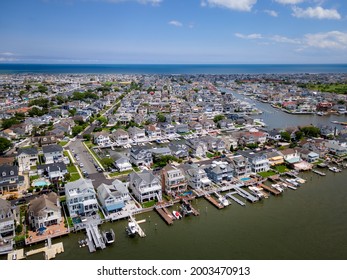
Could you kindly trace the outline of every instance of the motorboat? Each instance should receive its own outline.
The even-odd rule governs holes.
[[[111,229],[108,231],[106,231],[102,232],[102,235],[106,244],[112,244],[114,242],[115,238],[115,234],[113,230]]]
[[[225,197],[221,196],[220,195],[219,199],[218,199],[221,204],[225,207],[230,205],[230,203]]]
[[[334,166],[332,166],[328,167],[329,170],[336,173],[340,172],[342,171],[338,168]]]
[[[175,219],[181,219],[182,217],[181,213],[177,211],[174,211],[172,212]]]
[[[193,212],[190,204],[187,202],[183,200],[181,206],[181,211],[183,215],[191,215]]]
[[[130,221],[128,224],[127,228],[126,229],[126,230],[128,234],[128,236],[135,236],[137,232],[137,228],[135,223]]]
[[[283,188],[278,184],[272,184],[272,188],[273,188],[277,190],[281,193],[283,192]]]
[[[253,186],[253,187],[251,186],[249,187],[248,188],[253,195],[254,195],[260,199],[264,198],[264,194],[262,193],[258,187]]]

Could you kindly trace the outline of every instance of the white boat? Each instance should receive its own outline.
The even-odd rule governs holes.
[[[221,196],[220,196],[218,200],[219,200],[219,201],[224,207],[229,206],[230,203],[229,202],[225,197]]]
[[[175,219],[181,219],[182,217],[182,216],[178,211],[174,211],[172,212]]]
[[[259,188],[254,186],[254,187],[251,186],[249,187],[248,188],[252,194],[253,194],[257,197],[261,199],[262,197],[263,199],[264,195],[260,190]]]
[[[298,185],[299,187],[299,183],[298,182],[297,183],[295,179],[291,179],[287,178],[286,181],[297,187]]]
[[[283,188],[278,184],[272,184],[272,188],[273,188],[277,190],[281,193],[283,192]]]
[[[111,229],[108,231],[106,231],[102,232],[102,235],[106,244],[111,244],[113,243],[115,239],[115,235],[113,230]]]
[[[135,235],[137,232],[137,228],[135,223],[133,222],[129,222],[127,227],[126,230],[128,234],[128,236],[135,236]]]
[[[336,172],[340,172],[342,171],[338,168],[334,166],[330,166],[328,169],[333,172],[338,173]]]

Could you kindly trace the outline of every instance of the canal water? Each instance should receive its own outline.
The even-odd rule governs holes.
[[[218,210],[203,198],[193,201],[193,206],[200,210],[200,216],[191,216],[174,222],[173,226],[168,226],[159,216],[156,212],[150,212],[136,216],[137,220],[146,219],[146,223],[140,224],[147,236],[143,238],[138,237],[130,238],[126,235],[125,228],[127,224],[126,220],[103,224],[100,228],[105,229],[113,228],[116,235],[116,242],[104,250],[98,250],[91,254],[86,247],[79,248],[78,240],[85,238],[84,232],[73,233],[66,237],[55,239],[54,242],[63,241],[65,252],[56,256],[57,260],[119,259],[218,259],[347,259],[347,197],[346,170],[336,174],[326,170],[327,176],[323,177],[311,172],[303,173],[302,177],[308,181],[295,191],[287,189],[280,197],[271,196],[260,202],[253,204],[247,202],[245,208],[234,202],[226,208]],[[42,255],[36,255],[29,259],[42,259]]]

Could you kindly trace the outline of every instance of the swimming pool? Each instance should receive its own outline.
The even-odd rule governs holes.
[[[32,184],[32,186],[37,187],[43,187],[49,185],[49,181],[48,183],[47,180],[41,179],[37,179],[39,180],[35,180]]]
[[[248,177],[243,178],[239,179],[242,181],[247,181],[252,179]]]

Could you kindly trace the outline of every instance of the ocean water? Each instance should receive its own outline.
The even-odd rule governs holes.
[[[284,74],[307,73],[347,73],[347,64],[0,64],[0,74],[22,74],[26,73],[45,74],[214,74],[218,75],[225,74]]]

